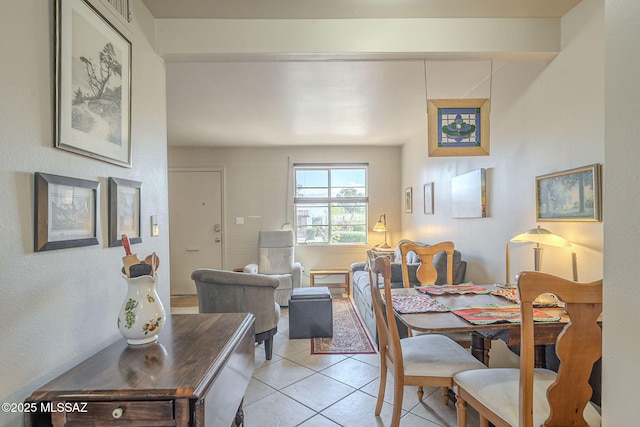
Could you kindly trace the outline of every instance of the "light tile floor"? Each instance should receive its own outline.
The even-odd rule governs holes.
[[[310,355],[310,339],[288,339],[288,310],[284,306],[275,339],[272,360],[266,361],[263,345],[256,346],[254,374],[246,392],[244,400],[245,427],[291,427],[295,426],[314,427],[336,426],[353,427],[389,426],[391,421],[393,380],[389,374],[386,388],[385,403],[379,418],[374,415],[379,383],[379,360],[377,354],[357,355]],[[425,396],[422,402],[417,402],[416,387],[405,387],[401,423],[401,427],[426,426],[440,426],[453,427],[457,426],[454,403],[450,401],[448,405],[444,405],[440,390],[436,388],[424,388]],[[470,407],[467,426],[474,427],[479,425],[477,414]],[[198,313],[197,307],[174,307],[172,313]]]

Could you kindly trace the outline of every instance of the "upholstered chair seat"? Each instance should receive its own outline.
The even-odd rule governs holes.
[[[519,408],[520,372],[517,368],[494,368],[480,371],[460,372],[455,377],[456,383],[473,395],[478,402],[512,426],[519,426]],[[547,395],[547,390],[556,380],[557,374],[550,370],[536,368],[534,372],[533,405],[533,426],[541,426],[550,414],[550,407]],[[600,414],[590,402],[584,409],[584,417],[590,427],[596,427],[601,425]]]
[[[427,334],[423,335],[400,339],[400,343],[402,351],[405,376],[439,377],[448,378],[461,371],[472,369],[485,368],[482,364],[468,352],[463,349],[454,341],[448,337],[436,334]]]

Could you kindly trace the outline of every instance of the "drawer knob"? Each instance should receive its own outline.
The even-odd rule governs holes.
[[[113,410],[112,413],[113,418],[117,419],[121,418],[124,412],[122,408],[118,407]]]

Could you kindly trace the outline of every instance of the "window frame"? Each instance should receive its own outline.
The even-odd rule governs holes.
[[[296,235],[296,245],[336,246],[357,245],[366,245],[368,242],[368,231],[369,190],[368,163],[293,163],[292,168],[294,192],[293,202],[294,218],[294,231]],[[364,242],[351,242],[341,243],[332,241],[332,228],[336,226],[332,221],[331,209],[337,203],[342,204],[363,204],[364,210]],[[328,236],[327,241],[319,242],[312,241],[301,243],[298,239],[298,230],[300,225],[298,218],[298,205],[321,205],[327,209],[328,214],[326,226],[328,230]],[[339,188],[350,188],[342,186],[332,186],[331,175],[332,170],[364,170],[364,196],[352,197],[334,197],[332,194],[332,189]],[[297,197],[297,172],[301,170],[310,170],[327,171],[327,186],[322,188],[326,188],[328,193],[327,197]]]

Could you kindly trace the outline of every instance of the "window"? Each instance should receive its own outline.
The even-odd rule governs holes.
[[[330,164],[294,164],[296,225],[297,243],[340,244],[367,244],[367,222],[368,194],[366,182],[367,178],[367,164],[350,164],[346,165]]]

